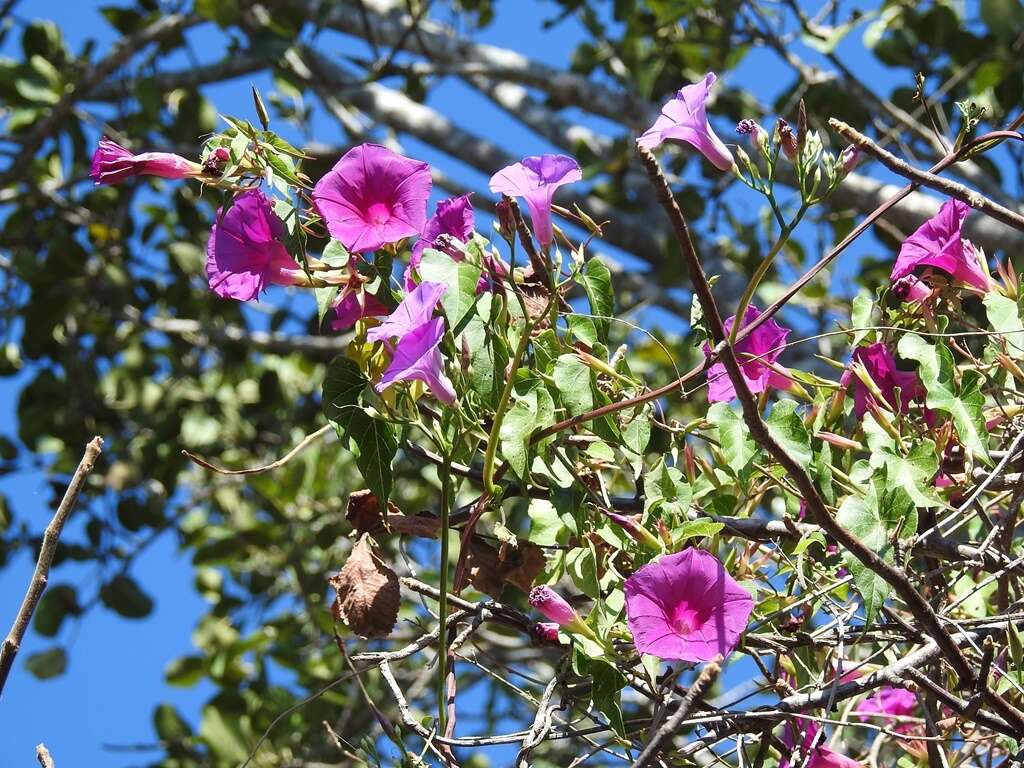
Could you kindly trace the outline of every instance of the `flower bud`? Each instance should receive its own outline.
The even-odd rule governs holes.
[[[815,436],[833,446],[846,450],[862,450],[863,446],[858,442],[831,432],[822,430],[814,434]]]
[[[840,166],[842,175],[844,176],[850,173],[858,165],[861,158],[861,150],[855,145],[850,144],[840,153]]]
[[[516,232],[515,224],[512,215],[511,204],[508,198],[504,196],[496,203],[496,214],[499,232],[503,239],[510,244],[514,241]]]
[[[533,625],[532,632],[533,636],[539,641],[547,643],[559,643],[559,624],[552,622],[538,622]]]
[[[651,533],[639,524],[634,517],[613,512],[606,512],[607,516],[618,525],[632,538],[643,546],[655,552],[662,552],[662,546],[659,540]]]
[[[767,155],[769,139],[768,134],[760,124],[751,119],[744,119],[739,122],[736,127],[736,133],[740,135],[749,135],[752,144],[763,156]]]
[[[920,301],[929,297],[932,292],[924,282],[912,275],[906,275],[893,283],[892,289],[893,294],[903,301],[908,302]]]
[[[202,165],[204,174],[215,176],[221,176],[224,166],[230,157],[230,151],[225,147],[217,147],[208,154]]]
[[[798,151],[802,152],[806,144],[808,129],[808,123],[805,104],[802,98],[799,103],[798,114],[798,120],[796,138]]]
[[[543,614],[547,618],[561,626],[566,626],[580,620],[579,616],[569,603],[551,588],[545,585],[532,588],[529,594],[529,601],[531,605]]]
[[[780,117],[777,121],[776,126],[776,132],[780,146],[784,154],[791,160],[796,160],[798,153],[798,148],[797,139],[791,127],[786,120]]]

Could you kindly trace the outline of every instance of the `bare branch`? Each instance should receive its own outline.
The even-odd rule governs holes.
[[[32,617],[47,586],[49,572],[61,533],[74,508],[85,481],[102,450],[103,440],[97,436],[90,441],[54,516],[45,531],[33,576],[12,627],[0,650],[0,696]]]

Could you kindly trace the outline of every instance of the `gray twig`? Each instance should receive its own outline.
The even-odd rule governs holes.
[[[90,441],[54,516],[45,531],[33,576],[12,627],[0,650],[0,696],[33,615],[46,588],[49,572],[62,530],[72,512],[85,481],[102,449],[103,440],[97,436]]]

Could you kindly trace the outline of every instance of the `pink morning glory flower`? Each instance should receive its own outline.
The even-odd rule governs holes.
[[[176,154],[160,152],[151,152],[135,155],[115,142],[104,137],[99,142],[92,159],[90,176],[96,184],[117,184],[129,178],[140,175],[149,175],[172,179],[177,179],[203,175],[203,167]]]
[[[575,159],[565,155],[547,154],[540,156],[530,156],[495,173],[490,180],[490,190],[495,193],[524,198],[538,240],[545,249],[554,241],[551,220],[551,205],[555,190],[562,185],[582,180],[581,170]]]
[[[470,200],[470,194],[440,201],[436,207],[434,215],[427,220],[417,242],[413,245],[409,264],[405,272],[406,290],[413,290],[415,284],[412,280],[412,271],[418,267],[421,261],[423,251],[428,248],[441,248],[455,260],[461,260],[462,255],[458,250],[445,248],[444,236],[453,237],[464,244],[470,239],[475,228],[474,212]]]
[[[782,742],[790,751],[780,763],[779,768],[791,768],[796,765],[802,765],[808,768],[860,768],[860,763],[839,753],[824,745],[811,747],[818,741],[818,735],[820,728],[817,723],[801,719],[798,723],[788,722],[785,727],[782,736]],[[801,759],[797,761],[791,761],[799,738]],[[812,750],[809,759],[803,760],[808,750]]]
[[[909,405],[913,401],[923,401],[926,393],[916,373],[911,371],[902,371],[897,368],[895,358],[886,346],[879,341],[870,345],[856,348],[852,356],[852,363],[858,363],[863,366],[871,380],[885,399],[890,410],[895,408],[897,412],[906,413]],[[869,402],[880,406],[876,398],[848,367],[844,372],[840,381],[841,386],[847,390],[852,383],[854,387],[854,410],[857,418],[862,420],[869,407]],[[898,403],[895,393],[897,387],[901,390]]]
[[[438,301],[448,288],[445,284],[430,282],[424,282],[408,293],[391,315],[379,325],[369,330],[367,334],[368,342],[385,341],[395,337],[401,338],[426,324],[431,320]]]
[[[638,138],[637,144],[648,149],[654,149],[668,139],[688,143],[700,151],[709,162],[721,171],[728,171],[735,164],[731,153],[709,125],[706,113],[706,104],[711,88],[717,80],[715,73],[707,73],[702,81],[681,88],[673,99],[664,105],[660,115],[652,126]]]
[[[440,342],[444,334],[444,318],[437,317],[413,329],[401,337],[394,349],[391,362],[375,388],[380,392],[397,382],[422,381],[435,397],[443,403],[450,405],[455,402],[456,394],[451,382],[444,373],[443,359],[439,347]]]
[[[734,351],[742,373],[752,393],[757,394],[763,392],[770,387],[785,388],[789,386],[789,380],[771,368],[782,352],[790,330],[781,326],[770,318],[747,337],[735,345]],[[723,363],[717,361],[707,371],[709,402],[727,402],[736,397],[736,392]],[[751,304],[745,310],[743,327],[749,325],[761,315],[761,311]],[[726,334],[730,333],[735,316],[731,316],[724,323]],[[711,346],[705,343],[704,350],[706,356],[710,356]]]
[[[308,284],[308,278],[288,253],[282,241],[284,228],[269,199],[260,190],[252,189],[237,196],[225,214],[219,210],[208,241],[206,269],[210,287],[218,296],[245,301],[256,299],[268,284],[299,285]]]
[[[720,654],[727,657],[736,646],[753,609],[753,598],[727,572],[717,558],[706,552],[691,548],[666,556],[644,566],[626,579],[625,586],[627,622],[638,651],[664,659],[694,662],[708,661]]]
[[[891,280],[895,282],[923,267],[931,267],[945,272],[953,279],[987,292],[990,281],[980,266],[978,254],[973,245],[962,237],[962,228],[966,217],[970,210],[969,206],[959,200],[951,199],[944,203],[936,215],[927,221],[903,242],[891,274]]]
[[[867,721],[872,719],[872,715],[882,715],[885,722],[899,718],[912,716],[917,707],[917,698],[913,693],[902,688],[886,686],[878,689],[875,693],[864,700],[858,708],[858,715],[861,720]],[[907,732],[914,728],[916,724],[909,722],[897,722],[895,729],[900,732]]]
[[[367,252],[421,233],[426,219],[426,204],[432,184],[429,166],[425,163],[407,158],[377,144],[363,144],[352,148],[317,182],[312,195],[317,210],[325,222],[330,236],[339,241],[351,252]]]
[[[529,601],[532,606],[553,622],[562,627],[570,625],[581,620],[579,616],[569,603],[550,587],[541,585],[534,587],[529,594]]]
[[[358,320],[368,317],[386,316],[389,312],[389,308],[373,295],[364,291],[349,291],[339,294],[339,298],[333,305],[335,316],[331,323],[332,330],[341,330],[352,327]]]

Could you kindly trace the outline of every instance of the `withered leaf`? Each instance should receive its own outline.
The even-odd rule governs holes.
[[[545,555],[541,548],[528,542],[522,543],[516,548],[505,546],[502,552],[475,537],[470,541],[467,559],[467,572],[470,583],[479,591],[496,599],[500,597],[506,583],[511,584],[524,592],[528,592],[545,565]]]
[[[369,533],[378,538],[384,532],[423,538],[438,538],[441,522],[436,516],[426,512],[413,516],[403,514],[392,502],[388,501],[386,518],[383,518],[378,500],[369,490],[364,489],[350,494],[346,514],[346,518],[358,535]]]
[[[356,635],[365,638],[388,636],[397,621],[400,599],[399,578],[377,553],[374,542],[368,534],[363,534],[355,545],[341,570],[328,581],[337,593],[331,611],[337,620],[341,620]]]
[[[346,514],[346,518],[359,537],[365,533],[374,532],[382,526],[383,522],[382,514],[378,500],[368,488],[350,493]],[[389,511],[392,511],[392,505],[388,503]]]

